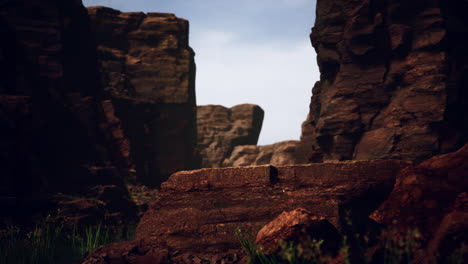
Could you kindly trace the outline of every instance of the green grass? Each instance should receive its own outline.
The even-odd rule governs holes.
[[[67,229],[60,225],[48,222],[43,222],[31,230],[22,230],[17,227],[10,227],[0,231],[0,264],[70,264],[77,263],[85,257],[89,253],[101,246],[113,242],[132,239],[133,233],[131,228],[126,229],[110,227],[102,225],[80,227],[76,226],[72,228]]]

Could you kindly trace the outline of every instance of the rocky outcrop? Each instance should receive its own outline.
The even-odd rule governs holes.
[[[88,11],[92,28],[97,44],[97,55],[101,77],[101,83],[107,96],[111,99],[115,106],[116,115],[120,118],[125,135],[129,138],[132,151],[131,156],[136,166],[137,179],[141,184],[158,185],[175,171],[198,168],[198,160],[195,152],[196,144],[195,67],[193,50],[189,47],[188,40],[189,26],[188,21],[178,18],[172,14],[158,13],[124,13],[110,8],[100,7],[89,7]]]
[[[112,103],[103,97],[103,91],[100,87],[95,48],[92,39],[86,10],[79,1],[46,1],[21,0],[17,1],[2,1],[0,12],[0,30],[2,37],[0,48],[0,64],[2,76],[0,80],[0,163],[2,167],[0,198],[3,216],[11,218],[15,224],[31,221],[31,215],[55,208],[53,195],[59,192],[71,195],[95,197],[92,190],[95,186],[108,185],[115,185],[123,190],[116,201],[128,202],[128,194],[123,186],[123,179],[130,166],[128,142],[123,134],[120,120],[116,117]]]
[[[304,154],[298,150],[301,148],[301,142],[292,140],[290,141],[285,141],[269,145],[258,146],[254,145],[246,145],[236,146],[229,157],[223,161],[223,166],[226,167],[249,166],[270,164],[274,166],[283,166],[309,163]]]
[[[462,241],[468,241],[466,235],[468,230],[466,209],[467,201],[466,197],[468,170],[468,144],[457,152],[434,157],[416,166],[407,168],[398,175],[395,186],[388,199],[371,216],[376,221],[403,232],[416,228],[421,233],[424,247],[428,247],[429,251],[419,256],[420,259],[415,263],[432,263],[436,260],[441,263],[447,262],[442,258],[449,257],[457,248],[452,247],[460,246]],[[424,260],[428,262],[419,262]]]
[[[220,261],[224,259],[226,263],[234,263],[233,259],[242,254],[234,231],[238,228],[255,234],[266,224],[285,211],[303,208],[313,214],[329,220],[334,226],[341,228],[343,212],[348,210],[359,210],[361,218],[354,220],[364,224],[368,222],[367,215],[384,200],[394,184],[395,175],[408,164],[397,161],[367,161],[363,162],[323,163],[300,166],[278,167],[268,166],[208,169],[175,173],[163,184],[159,198],[144,215],[137,229],[135,241],[109,245],[90,255],[84,263],[142,263],[145,253],[163,252],[168,258],[167,263],[179,263],[172,258],[185,258],[186,264],[201,260]],[[119,251],[119,256],[137,255],[135,252],[142,252],[140,256],[130,259],[109,260],[108,255],[125,245],[127,249],[123,252]]]
[[[387,158],[421,161],[438,153],[446,153],[461,147],[467,139],[468,110],[467,95],[468,54],[465,48],[468,43],[468,21],[464,12],[468,7],[466,1],[456,0],[447,2],[437,1],[345,1],[318,0],[317,5],[317,18],[311,37],[312,43],[318,55],[317,59],[321,73],[321,79],[314,87],[308,120],[304,127],[303,144],[313,147],[309,151],[322,151],[326,160],[372,159]]]
[[[256,145],[257,143],[263,122],[264,112],[258,105],[243,104],[228,108],[218,105],[211,105],[199,106],[197,112],[198,146],[198,150],[200,154],[202,162],[202,168],[218,168],[223,166],[223,162],[226,158],[230,157],[233,150],[236,146],[243,145]]]
[[[325,219],[314,215],[308,211],[301,208],[299,208],[292,211],[283,213],[260,229],[256,237],[255,243],[261,247],[264,254],[271,254],[279,249],[281,241],[288,242],[293,242],[297,245],[306,243],[311,244],[314,240],[318,241],[323,240],[326,244],[320,246],[324,253],[328,253],[328,255],[336,255],[339,249],[339,243],[341,240],[341,236],[336,228]]]

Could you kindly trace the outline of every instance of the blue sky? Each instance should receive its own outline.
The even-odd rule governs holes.
[[[196,54],[195,61],[197,65],[196,90],[198,105],[218,104],[230,107],[237,104],[248,103],[259,104],[265,111],[265,117],[259,141],[260,145],[269,144],[285,140],[296,139],[300,137],[301,124],[306,118],[313,84],[320,78],[316,63],[316,56],[309,39],[310,30],[315,20],[315,0],[151,0],[82,0],[86,6],[103,5],[123,11],[168,12],[189,20],[190,24],[190,44]]]

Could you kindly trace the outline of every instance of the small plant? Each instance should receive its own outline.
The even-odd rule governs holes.
[[[317,264],[321,264],[328,263],[331,258],[323,254],[321,248],[324,240],[317,240],[311,239],[304,243],[296,244],[290,241],[285,241],[281,240],[279,243],[279,251],[275,254],[265,254],[260,246],[256,245],[252,236],[243,232],[239,227],[235,232],[236,235],[249,260],[249,264],[274,264],[278,263],[297,264],[304,264],[308,263]]]
[[[252,236],[243,232],[244,231],[239,228],[235,229],[235,234],[239,241],[245,253],[249,260],[249,264],[271,264],[280,263],[273,256],[269,256],[264,254],[262,248],[256,245]]]

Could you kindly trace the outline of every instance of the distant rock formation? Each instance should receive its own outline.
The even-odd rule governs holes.
[[[282,166],[309,163],[305,156],[298,149],[302,146],[300,141],[289,140],[291,141],[285,141],[269,145],[255,146],[257,145],[243,145],[235,147],[230,157],[224,160],[223,167],[251,166],[256,165],[263,165],[270,164],[274,166]]]
[[[303,127],[302,141],[311,151],[318,150],[324,153],[325,160],[373,159],[388,158],[421,161],[436,154],[449,152],[461,147],[468,138],[468,50],[468,19],[466,15],[468,3],[462,0],[446,1],[403,1],[399,0],[385,1],[341,1],[318,0],[316,22],[311,35],[311,41],[317,53],[317,59],[321,73],[321,80],[314,85],[309,117]]]
[[[195,64],[193,51],[189,46],[188,40],[189,28],[188,21],[167,13],[124,13],[107,7],[89,7],[88,11],[92,28],[97,44],[97,55],[101,76],[101,82],[105,92],[115,105],[116,114],[121,120],[125,135],[129,138],[131,149],[131,156],[136,166],[137,181],[150,185],[158,185],[176,171],[199,168],[198,160],[195,150],[196,144]]]
[[[201,168],[218,168],[224,166],[223,162],[226,158],[230,157],[233,150],[236,146],[243,145],[253,145],[257,144],[263,122],[264,112],[259,106],[250,104],[243,104],[228,108],[218,105],[212,105],[198,106],[197,117],[198,141],[198,148],[201,158]]]

